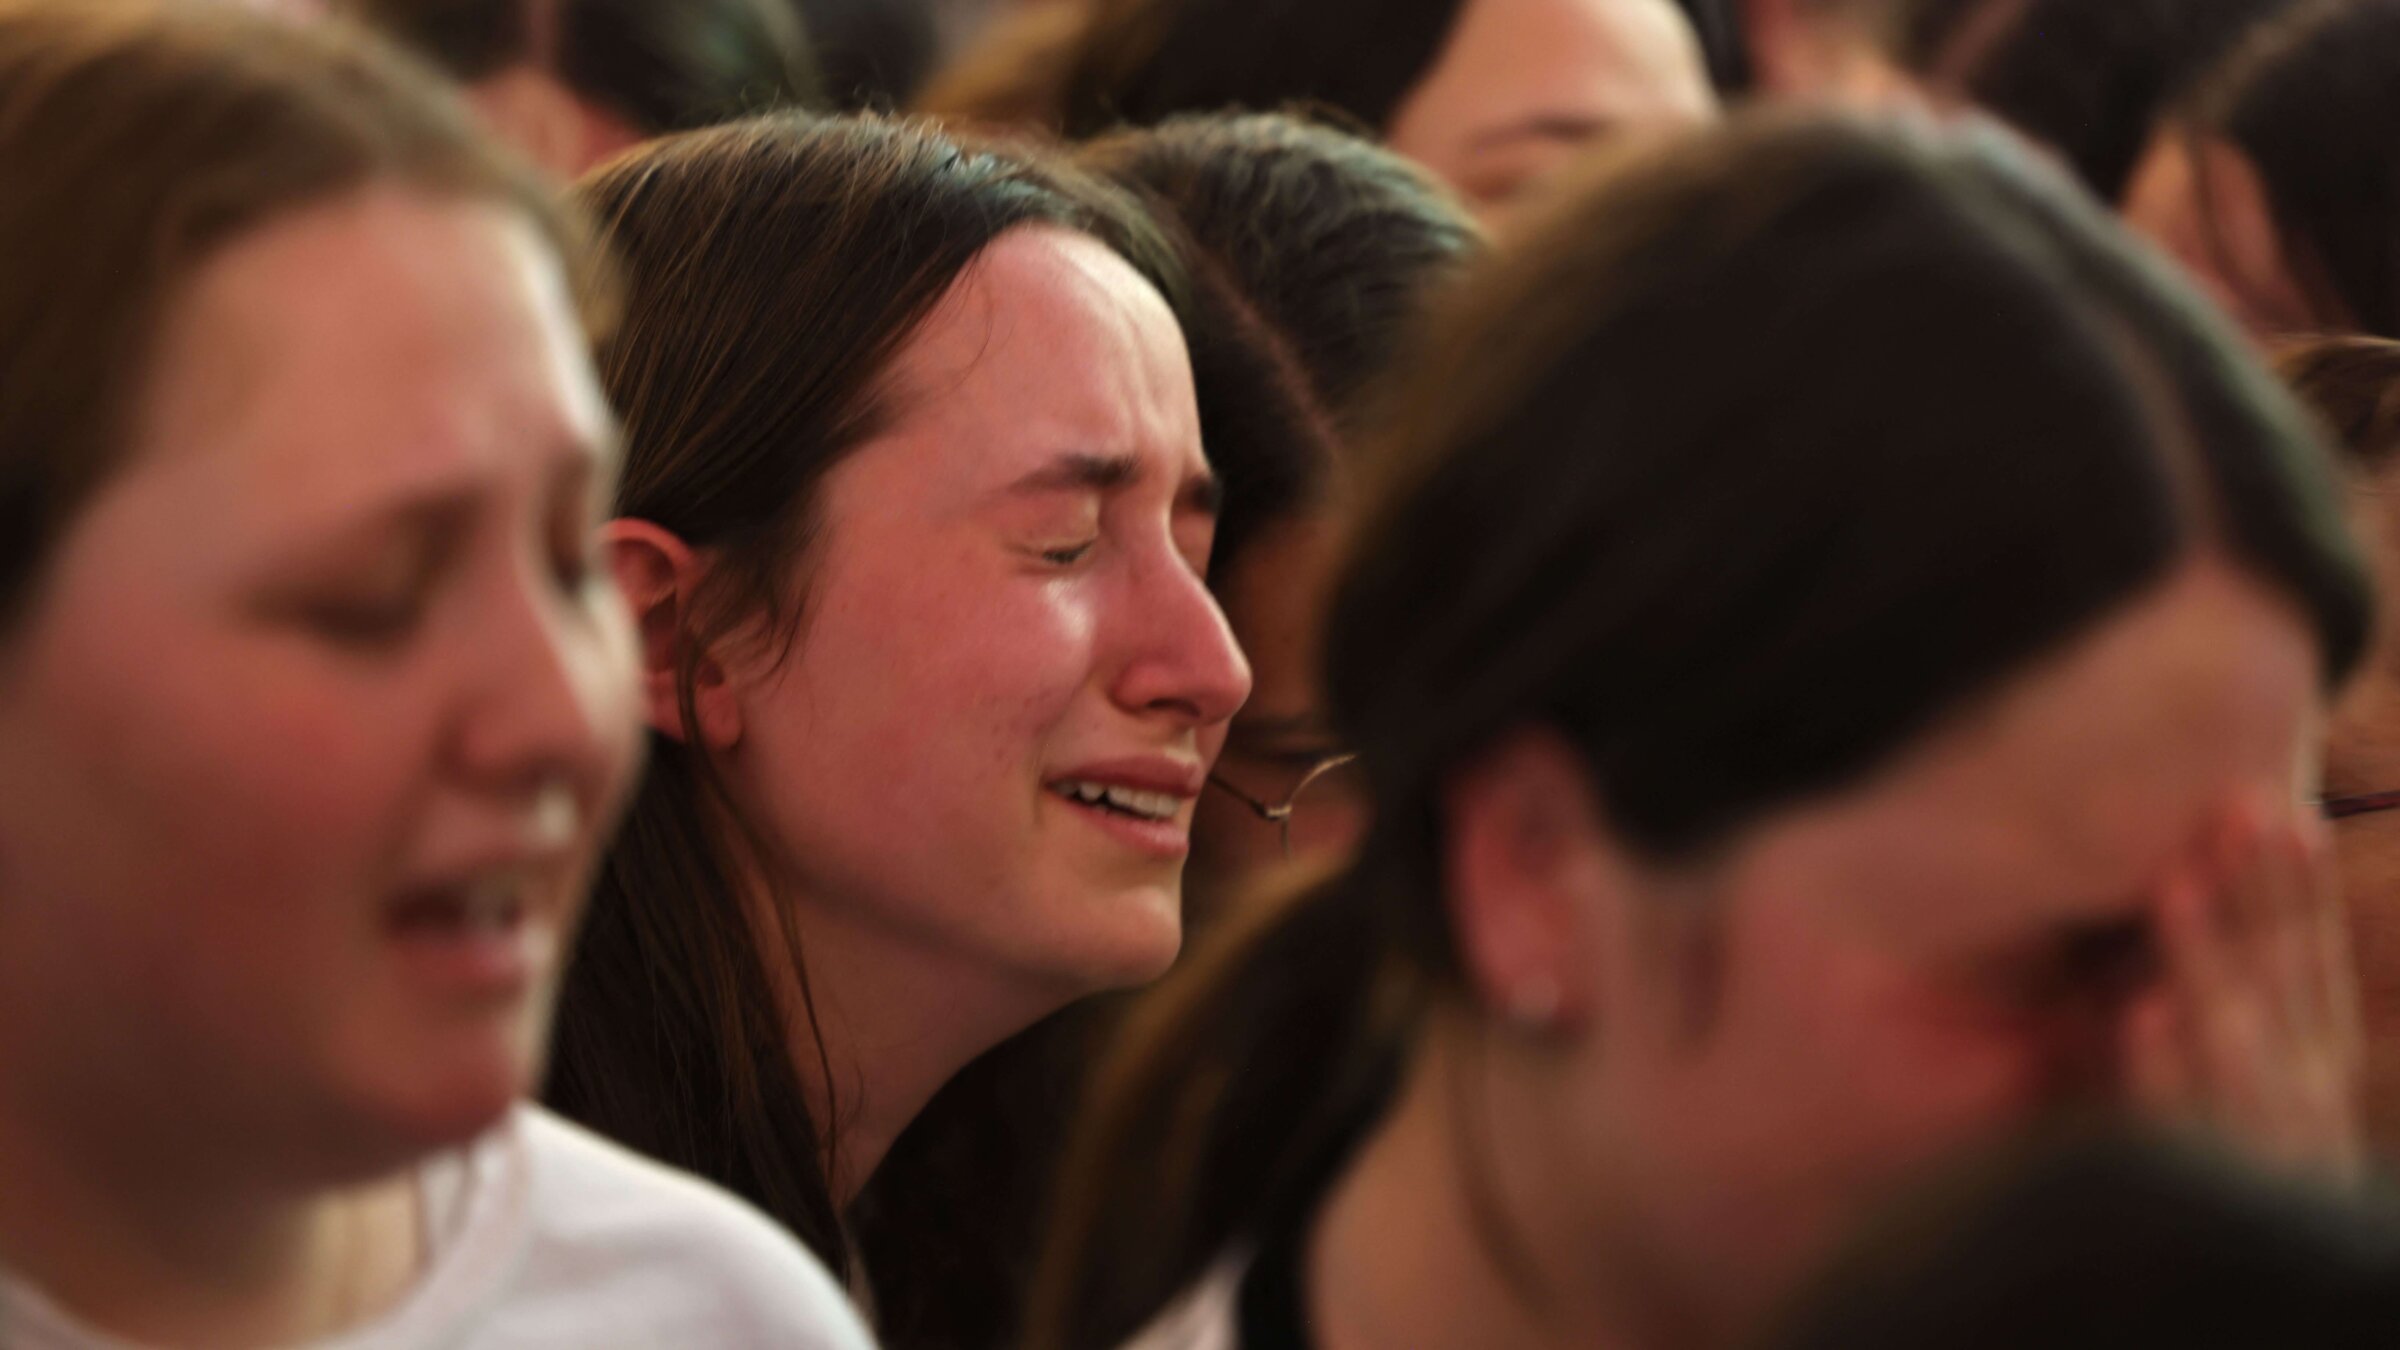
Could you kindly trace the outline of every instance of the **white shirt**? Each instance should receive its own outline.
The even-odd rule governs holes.
[[[1241,1289],[1248,1265],[1246,1257],[1223,1260],[1198,1283],[1183,1294],[1151,1324],[1124,1344],[1121,1350],[1239,1350],[1239,1310]]]
[[[706,1183],[650,1162],[532,1106],[521,1106],[503,1124],[466,1149],[437,1160],[419,1173],[429,1259],[418,1285],[384,1318],[308,1350],[872,1350],[873,1340],[825,1269],[767,1218]],[[0,1350],[137,1350],[74,1321],[35,1291],[0,1270]]]

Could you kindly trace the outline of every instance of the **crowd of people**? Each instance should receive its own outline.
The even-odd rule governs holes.
[[[985,6],[790,0],[0,0],[0,1349],[1598,1350],[2367,1349],[2400,1341],[2400,597],[2400,0],[1033,0]]]

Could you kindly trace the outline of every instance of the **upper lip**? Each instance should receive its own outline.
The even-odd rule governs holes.
[[[1055,776],[1051,783],[1084,782],[1166,794],[1189,799],[1199,796],[1207,776],[1206,767],[1198,762],[1162,756],[1124,758],[1084,765]]]

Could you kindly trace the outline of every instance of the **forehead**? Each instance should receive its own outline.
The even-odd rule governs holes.
[[[853,458],[860,475],[905,478],[912,492],[978,494],[1069,453],[1154,459],[1169,479],[1205,472],[1191,372],[1181,330],[1163,298],[1123,260],[1095,239],[1064,229],[1035,225],[1005,232],[967,269],[898,355],[888,379],[896,412],[889,428]]]
[[[2040,928],[2126,918],[2168,862],[2194,843],[2232,796],[2296,793],[2300,751],[2316,714],[2317,667],[2313,644],[2288,606],[2217,564],[2193,565],[2066,653],[2024,675],[1963,721],[1938,733],[1860,788],[1771,821],[1741,853],[1737,884],[1759,904],[1806,907],[1810,922],[1831,923],[1904,947],[1935,948],[2002,940]]]
[[[503,207],[379,190],[292,215],[240,239],[202,270],[168,315],[141,415],[135,471],[173,484],[192,504],[245,515],[336,510],[433,477],[506,475],[563,443],[594,447],[604,439],[608,415],[592,377],[562,270],[532,225]]]
[[[1609,123],[1705,118],[1714,101],[1688,21],[1669,0],[1467,0],[1439,55],[1395,118],[1392,138],[1447,142],[1454,153],[1463,150],[1488,131],[1531,119]]]

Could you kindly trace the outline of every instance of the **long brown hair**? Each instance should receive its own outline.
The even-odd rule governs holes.
[[[569,216],[550,205],[541,189],[489,150],[430,74],[336,25],[302,27],[220,7],[151,0],[0,0],[0,391],[0,633],[21,618],[58,536],[121,463],[161,322],[188,281],[229,243],[275,219],[377,184],[505,203],[539,224],[580,271],[590,259]]]
[[[2376,476],[2400,460],[2400,340],[2353,335],[2310,339],[2277,352],[2275,367],[2304,403],[2319,415],[2333,434],[2333,443],[2358,473]]]
[[[1344,1161],[1379,1121],[1429,1008],[1465,994],[1442,895],[1445,783],[1500,735],[1542,724],[1580,752],[1625,846],[1666,866],[1702,856],[1772,812],[1853,782],[2146,590],[2199,547],[2219,550],[2290,602],[2314,634],[2329,682],[2357,661],[2370,617],[2366,583],[2307,420],[2224,327],[2073,190],[1993,132],[1884,131],[1840,120],[1751,120],[1637,156],[1573,195],[1442,315],[1425,351],[1395,380],[1376,489],[1327,624],[1329,710],[1344,742],[1363,748],[1375,823],[1348,871],[1251,921],[1174,978],[1105,1071],[1075,1157],[1035,1315],[1035,1346],[1084,1350],[1117,1344],[1230,1248],[1299,1232]]]
[[[1175,302],[1183,293],[1171,252],[1133,199],[1034,153],[962,143],[919,121],[776,114],[667,140],[618,162],[578,188],[627,272],[621,327],[601,350],[602,379],[624,419],[628,458],[616,513],[658,524],[712,560],[674,635],[687,724],[701,660],[733,641],[766,641],[790,652],[807,598],[794,583],[816,530],[823,479],[890,417],[882,376],[903,346],[971,262],[1005,230],[1034,223],[1079,229],[1115,249]],[[732,1188],[787,1226],[839,1272],[850,1256],[828,1183],[836,1131],[809,1110],[772,971],[789,963],[812,1028],[802,936],[781,904],[782,933],[758,933],[736,878],[769,873],[766,842],[746,824],[701,747],[654,735],[651,765],[605,867],[561,1000],[547,1100],[559,1110],[635,1148]]]

